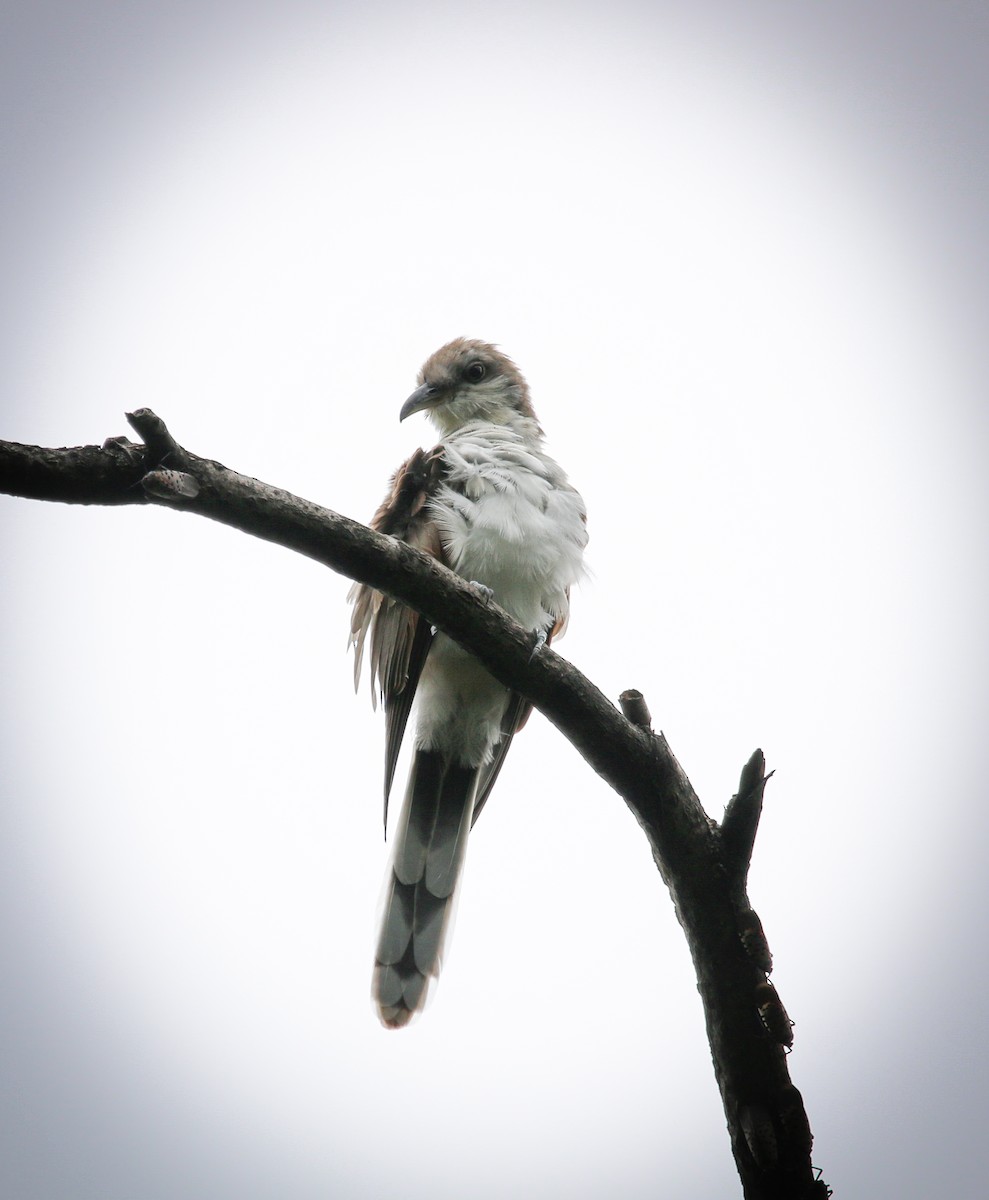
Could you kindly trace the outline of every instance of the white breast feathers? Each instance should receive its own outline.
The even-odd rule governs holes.
[[[470,423],[443,441],[443,449],[447,470],[444,482],[430,502],[449,564],[459,574],[493,589],[495,600],[527,628],[547,630],[567,618],[569,588],[582,576],[581,556],[587,541],[584,503],[559,466],[536,443],[508,427]]]

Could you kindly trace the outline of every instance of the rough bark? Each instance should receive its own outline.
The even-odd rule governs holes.
[[[785,1056],[792,1042],[792,1026],[768,976],[773,965],[762,927],[746,895],[747,874],[768,775],[761,749],[752,754],[720,825],[708,817],[662,734],[653,732],[643,695],[631,690],[621,696],[622,712],[567,661],[546,646],[534,654],[532,634],[434,560],[363,525],[182,449],[155,414],[145,408],[127,416],[144,444],[115,437],[98,446],[52,449],[0,442],[0,491],[17,496],[82,504],[156,504],[201,515],[298,552],[403,600],[470,650],[499,680],[526,696],[562,731],[598,774],[621,795],[645,832],[660,874],[670,892],[694,962],[712,1056],[745,1200],[817,1200],[831,1193],[810,1164],[811,1132],[801,1096],[790,1080]]]

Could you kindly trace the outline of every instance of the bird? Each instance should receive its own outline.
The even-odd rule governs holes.
[[[533,633],[534,651],[562,634],[568,621],[571,587],[581,579],[587,534],[585,503],[562,469],[544,450],[544,434],[533,409],[527,383],[513,361],[491,343],[460,337],[444,345],[427,359],[398,419],[425,412],[439,432],[441,441],[431,450],[418,449],[394,472],[388,493],[372,519],[371,527],[420,549],[457,573]],[[404,800],[392,837],[371,989],[379,1018],[386,1028],[405,1027],[424,1006],[432,982],[438,978],[470,830],[487,799],[512,740],[529,715],[531,704],[496,680],[460,645],[393,597],[358,582],[349,592],[355,688],[359,687],[365,648],[369,646],[372,700],[382,699],[386,722],[384,802],[387,837],[389,797],[404,734],[415,700],[416,718],[411,766]]]

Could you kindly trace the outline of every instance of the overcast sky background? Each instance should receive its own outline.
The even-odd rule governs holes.
[[[358,518],[369,518],[395,465],[431,433],[422,418],[396,420],[423,358],[457,334],[497,341],[522,367],[554,452],[588,500],[591,568],[560,650],[611,695],[638,686],[712,815],[719,817],[756,745],[774,770],[749,882],[778,963],[774,979],[797,1028],[790,1067],[816,1132],[814,1158],[839,1197],[984,1197],[986,1173],[986,550],[989,11],[982,2],[546,4],[204,3],[8,3],[1,18],[0,437],[46,445],[87,444],[127,432],[123,411],[150,405],[188,448]],[[352,691],[343,578],[217,525],[159,509],[89,510],[3,499],[3,628],[0,1192],[18,1200],[334,1197],[718,1199],[739,1194],[688,953],[636,822],[547,722],[532,718],[472,839],[455,936],[441,986],[419,1024],[396,1036],[378,1028],[367,991],[384,851],[380,834],[381,719]]]

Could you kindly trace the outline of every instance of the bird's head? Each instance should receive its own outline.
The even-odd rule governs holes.
[[[474,339],[458,338],[439,349],[425,363],[419,372],[417,388],[401,408],[400,420],[425,410],[442,434],[448,434],[472,421],[526,427],[535,434],[541,433],[529,397],[528,386],[515,364],[493,345]]]

